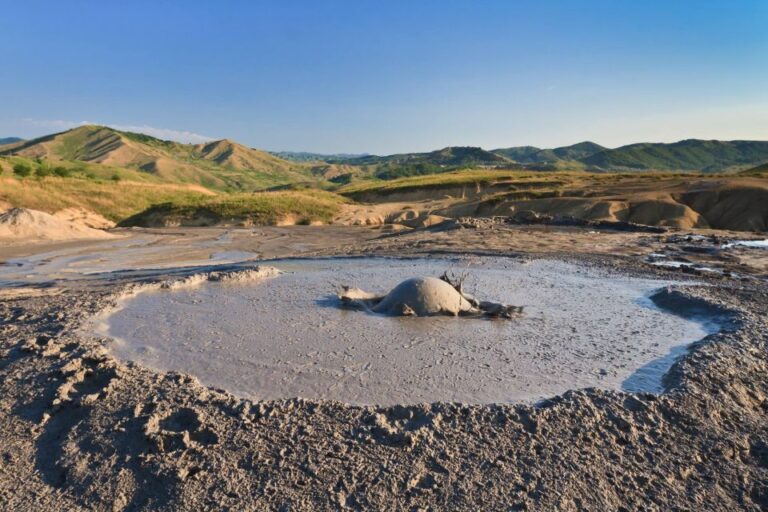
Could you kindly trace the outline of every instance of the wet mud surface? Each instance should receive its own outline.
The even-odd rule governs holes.
[[[95,327],[96,333],[116,339],[107,346],[120,360],[133,361],[153,369],[181,371],[196,376],[203,383],[252,399],[330,399],[358,405],[386,405],[440,402],[484,403],[534,401],[583,387],[654,392],[662,391],[661,378],[686,346],[717,330],[716,318],[689,319],[654,306],[650,296],[673,283],[669,281],[612,277],[590,267],[547,261],[524,262],[487,258],[273,260],[268,263],[288,273],[256,282],[225,284],[213,282],[185,289],[149,291],[123,300],[119,310],[102,317]],[[426,318],[393,317],[343,309],[333,291],[348,283],[364,283],[367,288],[382,292],[407,277],[437,275],[451,268],[466,274],[465,288],[473,294],[512,304],[526,304],[525,314],[513,320],[435,316]]]
[[[636,235],[601,236],[576,230],[556,231],[493,230],[379,238],[346,234],[344,244],[286,234],[274,256],[361,254],[380,256],[482,254],[513,256],[515,260],[546,259],[584,266],[619,277],[680,280],[660,299],[664,305],[698,315],[725,316],[721,330],[690,346],[663,377],[663,394],[593,389],[570,391],[536,404],[467,405],[441,402],[428,405],[358,406],[323,400],[246,400],[205,386],[192,377],[173,372],[159,373],[139,365],[122,363],[109,354],[106,340],[83,334],[83,326],[127,290],[210,270],[204,267],[123,273],[16,285],[0,294],[0,508],[7,510],[681,510],[761,510],[768,507],[768,291],[757,266],[718,258],[725,269],[746,274],[749,279],[691,274],[654,267],[643,259],[666,242]],[[225,244],[224,250],[258,250],[258,244]]]

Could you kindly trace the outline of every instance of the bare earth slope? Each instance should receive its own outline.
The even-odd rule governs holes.
[[[426,213],[447,217],[476,216],[510,216],[527,211],[556,216],[571,216],[586,220],[622,221],[679,228],[709,228],[754,231],[768,231],[768,180],[757,178],[687,178],[655,176],[631,177],[609,177],[568,174],[557,174],[546,178],[502,178],[431,185],[407,179],[357,190],[353,189],[343,193],[363,203],[368,203],[376,207],[353,205],[347,207],[343,222],[351,224],[377,224],[377,218],[385,220],[397,217],[398,211],[407,208],[422,215]],[[350,215],[350,209],[359,213]],[[372,212],[369,219],[366,212]]]
[[[0,214],[0,239],[8,243],[26,243],[44,240],[103,239],[112,238],[115,236],[102,230],[90,227],[87,220],[83,218],[83,213],[65,212],[57,217],[43,212],[32,210],[15,208]],[[96,218],[93,216],[87,216],[92,221]]]

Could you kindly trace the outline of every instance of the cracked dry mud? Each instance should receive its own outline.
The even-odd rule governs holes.
[[[474,510],[760,510],[768,507],[768,292],[765,281],[696,277],[710,286],[678,287],[667,299],[687,306],[729,311],[730,318],[723,330],[694,345],[665,377],[666,393],[659,395],[588,390],[572,391],[537,405],[466,405],[441,403],[421,406],[355,407],[336,402],[289,400],[254,402],[201,386],[194,378],[174,373],[158,374],[133,364],[121,364],[108,355],[101,340],[77,335],[78,327],[128,288],[162,280],[169,276],[135,274],[105,280],[71,281],[48,288],[32,288],[0,299],[0,508],[6,510]],[[669,274],[629,258],[561,253],[559,257],[627,275],[653,276]],[[446,250],[427,240],[406,248],[397,238],[374,242],[377,254],[428,253]],[[360,243],[359,253],[372,246]]]

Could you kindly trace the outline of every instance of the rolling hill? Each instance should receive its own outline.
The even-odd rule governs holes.
[[[690,139],[672,143],[640,143],[628,145],[613,149],[606,148],[592,142],[583,142],[569,146],[547,149],[542,149],[531,146],[524,146],[496,149],[491,152],[534,169],[540,168],[539,164],[559,164],[560,168],[583,168],[596,171],[645,171],[654,170],[677,171],[714,172],[738,170],[765,162],[768,158],[768,141],[726,141]]]
[[[645,143],[633,144],[614,149],[608,149],[579,160],[589,168],[604,170],[675,170],[709,172],[717,172],[735,168],[758,165],[768,160],[768,141],[723,141],[690,139],[672,143]]]
[[[22,142],[24,139],[17,137],[3,137],[5,138],[0,138],[0,146],[11,144],[15,143]]]
[[[593,142],[586,141],[577,144],[550,149],[543,149],[532,146],[524,146],[496,149],[491,152],[519,163],[527,164],[540,163],[552,163],[564,161],[577,161],[607,149]]]
[[[327,161],[327,163],[357,167],[361,169],[359,175],[387,180],[403,177],[433,174],[464,168],[512,168],[518,165],[503,156],[495,154],[478,147],[462,147],[454,146],[424,153],[408,153],[385,156],[369,155],[353,158],[347,158]]]
[[[741,171],[739,174],[748,175],[755,175],[768,174],[768,163],[766,163],[761,165]]]
[[[501,166],[513,163],[507,158],[482,149],[478,147],[461,147],[455,146],[424,153],[408,153],[385,156],[367,155],[359,157],[333,160],[333,163],[342,163],[359,166],[388,164],[393,165],[410,165],[421,164],[456,167],[463,166]]]
[[[343,153],[335,154],[324,154],[308,152],[292,151],[272,151],[271,154],[285,160],[296,162],[306,162],[313,163],[346,160],[368,156],[368,153],[354,154]]]
[[[27,141],[18,142],[0,149],[0,155],[8,156],[12,155],[51,161],[78,161],[140,170],[170,182],[199,184],[212,189],[258,190],[274,186],[314,180],[307,166],[284,160],[266,152],[250,148],[225,139],[196,145],[166,141],[142,134],[124,132],[101,126],[82,126],[71,130]]]

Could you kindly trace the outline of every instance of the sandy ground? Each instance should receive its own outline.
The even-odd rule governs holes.
[[[576,229],[506,227],[444,231],[419,230],[395,237],[368,229],[295,227],[258,229],[259,235],[221,230],[131,231],[128,240],[146,240],[155,253],[138,250],[127,258],[109,241],[0,249],[0,260],[26,259],[2,277],[6,285],[0,292],[0,507],[6,510],[381,510],[671,510],[760,510],[768,507],[768,350],[768,294],[763,253],[717,250],[726,233],[706,233],[704,239],[679,237],[683,234],[597,233]],[[428,256],[465,253],[546,258],[572,262],[628,276],[702,281],[707,287],[671,289],[666,299],[671,307],[700,311],[727,310],[733,316],[722,331],[697,344],[665,375],[663,395],[591,389],[567,393],[536,405],[466,405],[445,403],[417,406],[361,407],[330,401],[290,400],[250,401],[199,385],[194,378],[174,373],[159,374],[137,365],[123,365],[108,354],[101,339],[81,334],[80,327],[129,288],[208,269],[215,253],[238,251],[268,257],[351,254]],[[655,254],[690,265],[665,268],[645,262]],[[121,267],[139,261],[141,269],[115,273],[115,258]],[[186,269],[173,268],[174,260],[190,264]],[[42,251],[60,253],[34,259]]]

